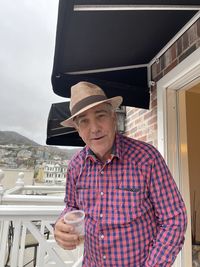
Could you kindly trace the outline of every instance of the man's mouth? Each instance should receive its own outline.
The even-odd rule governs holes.
[[[104,136],[102,136],[93,138],[91,139],[94,140],[97,141],[95,140],[100,140],[104,138]]]

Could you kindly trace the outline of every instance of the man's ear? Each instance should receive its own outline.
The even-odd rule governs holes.
[[[117,125],[117,113],[115,112],[113,112],[113,117]]]
[[[75,129],[78,133],[81,138],[79,131],[79,129],[76,123],[74,121],[74,127]]]
[[[115,130],[117,133],[117,127],[118,129],[117,124],[117,113],[115,112],[114,111],[112,115],[114,122],[115,126]]]
[[[74,127],[77,132],[78,130],[78,128],[75,122],[74,123]]]

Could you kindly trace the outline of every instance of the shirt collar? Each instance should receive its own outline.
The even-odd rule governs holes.
[[[113,145],[111,154],[109,159],[110,161],[115,157],[119,159],[120,159],[122,154],[122,150],[121,139],[120,134],[116,134],[115,140]],[[92,161],[92,162],[96,162],[98,160],[95,154],[90,148],[86,146],[86,159],[88,159]]]

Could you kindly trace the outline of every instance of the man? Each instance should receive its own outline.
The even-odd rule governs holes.
[[[71,97],[70,108],[72,116],[61,124],[68,127],[75,127],[86,145],[70,162],[67,173],[66,195],[65,199],[66,207],[61,216],[55,225],[55,238],[58,244],[65,249],[74,249],[79,243],[79,238],[70,226],[64,223],[63,216],[66,212],[76,209],[85,210],[85,235],[83,267],[114,267],[118,266],[123,267],[166,267],[171,266],[183,245],[186,226],[186,216],[185,205],[174,181],[160,153],[152,146],[143,142],[126,137],[117,133],[117,125],[115,109],[122,103],[122,97],[118,96],[108,99],[100,87],[87,82],[81,82],[71,87]]]

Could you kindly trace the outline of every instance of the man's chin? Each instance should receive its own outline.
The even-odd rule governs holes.
[[[103,146],[105,146],[105,139],[103,138],[99,138],[101,139],[93,139],[91,143],[91,145],[95,148],[96,146],[98,150],[98,147]]]

